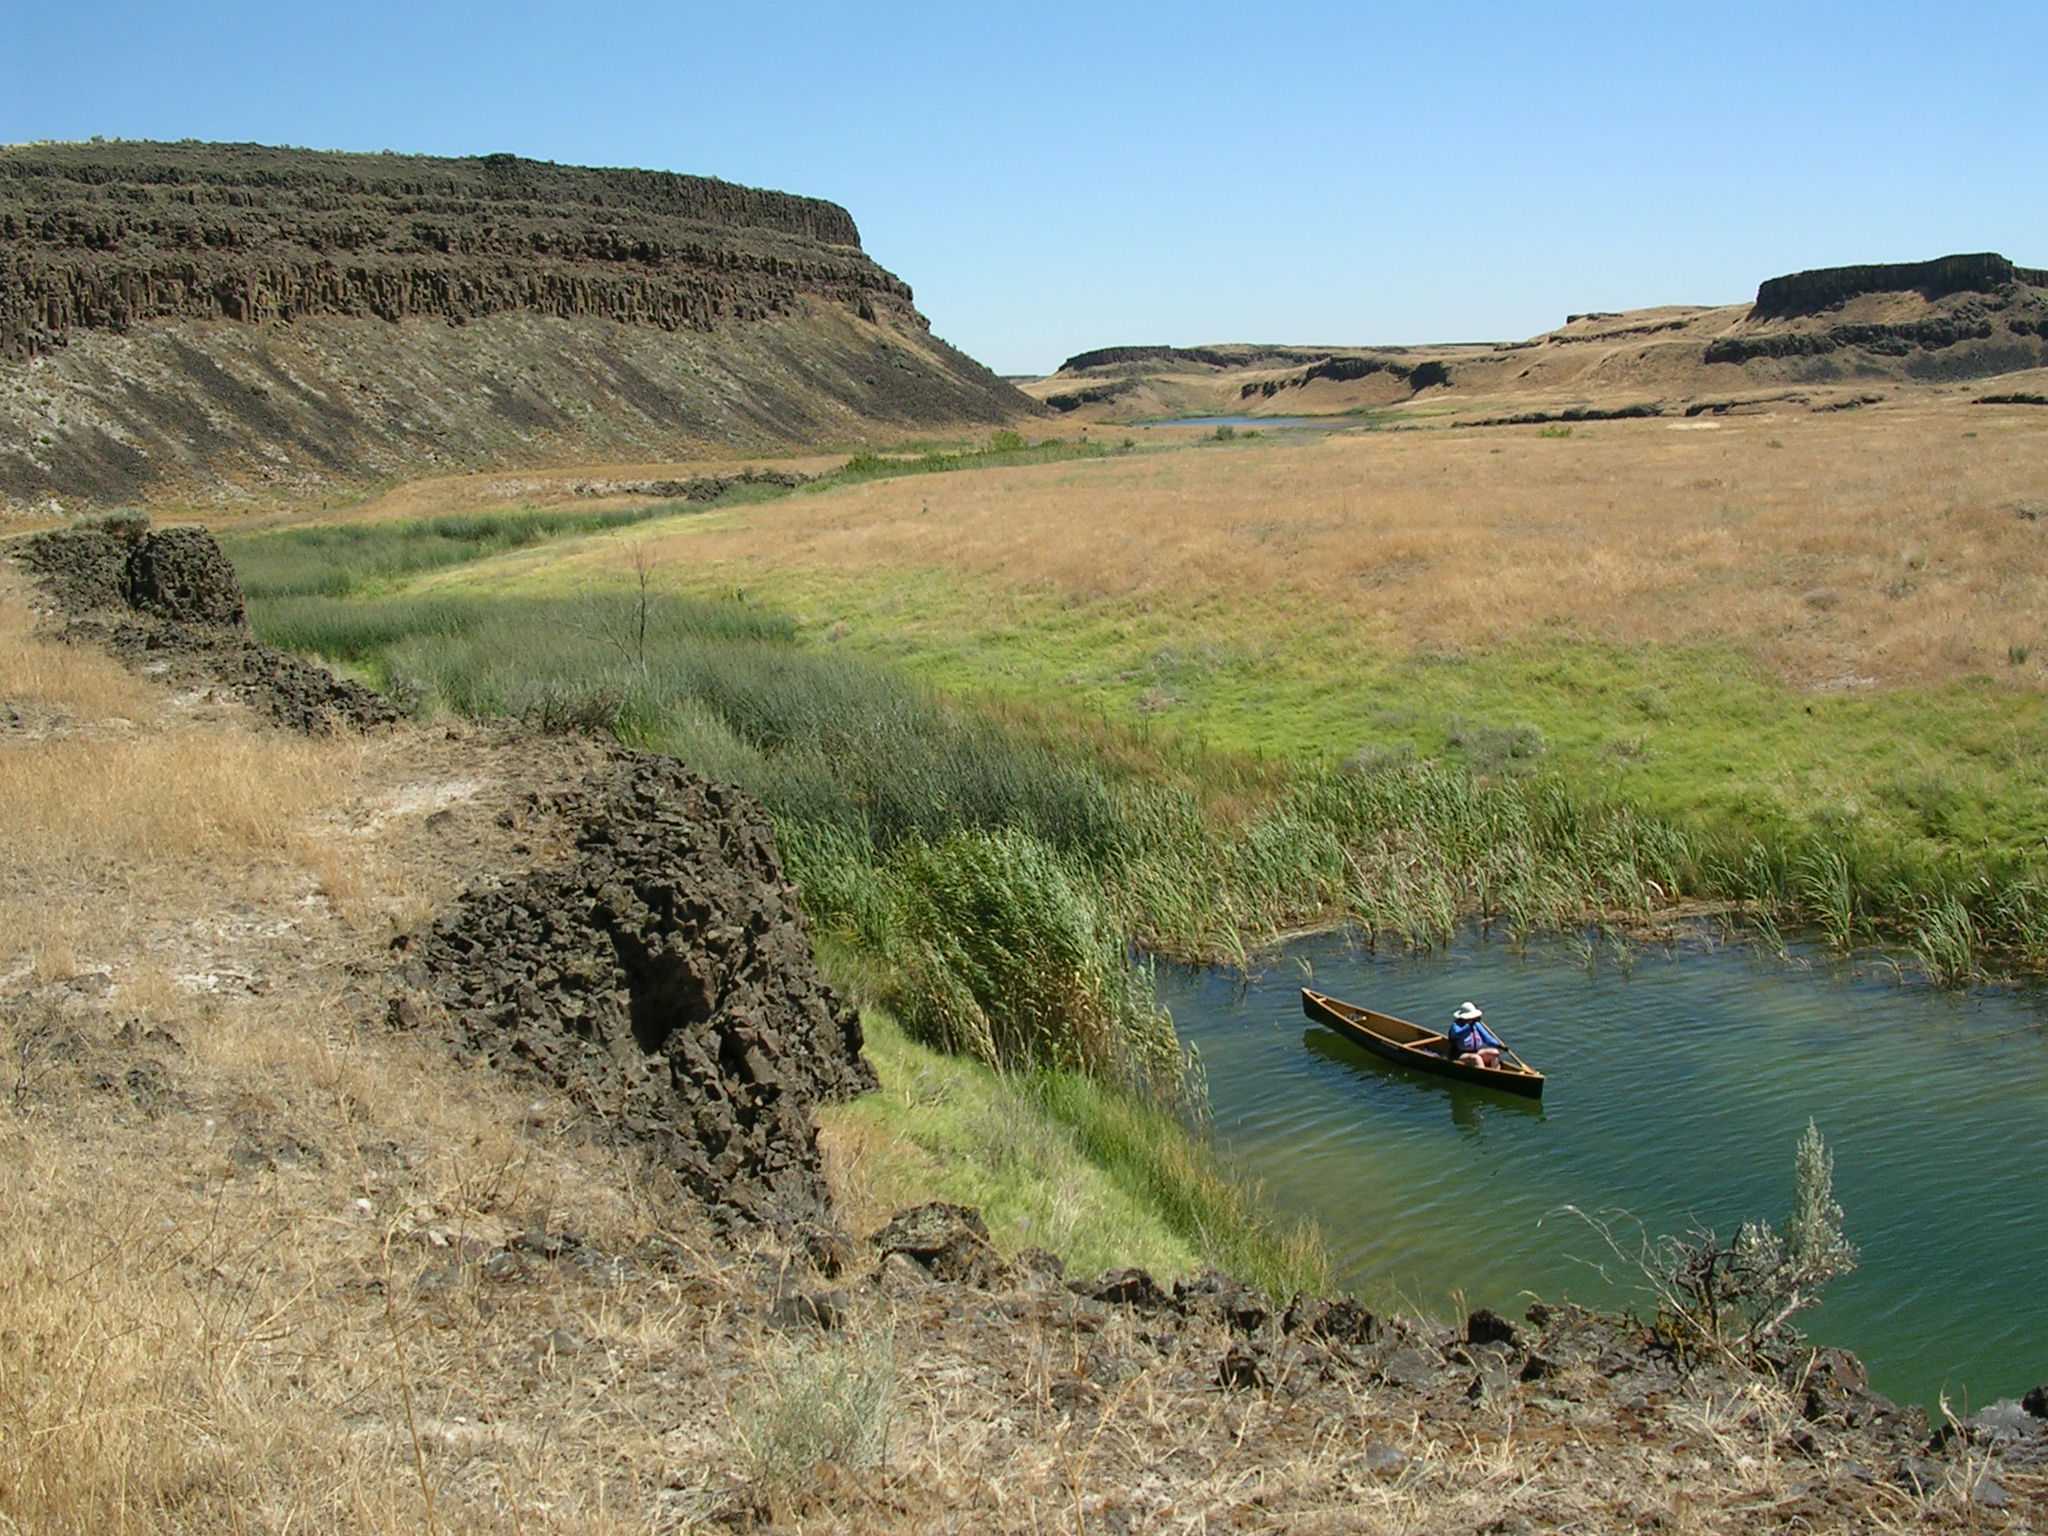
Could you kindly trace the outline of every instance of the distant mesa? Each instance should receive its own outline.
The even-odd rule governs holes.
[[[1787,274],[1761,283],[1754,304],[1674,305],[1631,311],[1589,310],[1568,314],[1562,327],[1525,340],[1477,344],[1305,347],[1238,343],[1182,347],[1155,345],[1106,347],[1075,354],[1048,378],[1025,386],[1055,411],[1103,422],[1236,411],[1271,415],[1371,416],[1378,425],[1395,424],[1410,405],[1427,406],[1429,416],[1479,426],[1610,420],[1638,417],[1743,414],[1775,404],[1832,413],[1883,401],[1869,384],[1944,385],[2048,368],[2048,271],[2021,266],[1993,252],[1910,263],[1850,266]]]
[[[1804,365],[1814,379],[1844,369],[1868,375],[1894,366],[1906,376],[1932,382],[1965,380],[2048,365],[2048,270],[2020,267],[1998,253],[1956,254],[1924,262],[1836,267],[1790,274],[1763,282],[1744,324],[1708,343],[1705,363],[1744,365],[1761,360],[1826,360]]]
[[[1930,302],[1961,294],[1999,294],[2017,285],[2048,289],[2048,270],[2020,267],[1996,252],[1952,255],[1917,263],[1877,264],[1816,269],[1768,279],[1760,285],[1751,317],[1765,319],[1817,314],[1863,295],[1913,293]]]

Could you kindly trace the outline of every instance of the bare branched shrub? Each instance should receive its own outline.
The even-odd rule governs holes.
[[[1780,1225],[1748,1220],[1728,1239],[1709,1226],[1696,1225],[1686,1233],[1642,1240],[1631,1254],[1616,1237],[1613,1221],[1567,1207],[1595,1227],[1612,1251],[1639,1268],[1659,1300],[1661,1324],[1685,1343],[1704,1344],[1752,1361],[1774,1345],[1797,1341],[1790,1320],[1818,1303],[1827,1284],[1857,1267],[1857,1249],[1844,1237],[1842,1209],[1832,1194],[1833,1157],[1816,1126],[1811,1120],[1795,1151],[1795,1187],[1792,1209]]]
[[[648,667],[650,627],[658,597],[654,582],[659,560],[645,542],[634,545],[631,556],[632,588],[622,599],[609,593],[593,593],[588,596],[586,625],[591,636],[618,653],[626,665],[644,675]]]

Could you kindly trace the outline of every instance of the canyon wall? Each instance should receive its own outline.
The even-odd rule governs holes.
[[[706,451],[864,442],[912,429],[1009,422],[1044,409],[933,334],[906,284],[864,253],[853,217],[833,202],[666,172],[576,169],[499,154],[464,160],[283,150],[246,145],[114,143],[0,148],[0,510],[320,493],[329,487],[449,469],[696,457]]]

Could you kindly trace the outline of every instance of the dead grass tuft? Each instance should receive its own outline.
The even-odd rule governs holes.
[[[157,693],[113,659],[96,652],[68,646],[35,635],[36,616],[24,606],[0,600],[0,704],[11,702],[61,710],[84,718],[122,717],[132,720],[152,719],[158,711]]]
[[[13,857],[51,876],[77,860],[112,861],[138,879],[180,861],[202,860],[215,869],[254,859],[290,857],[306,848],[305,819],[347,792],[352,776],[348,743],[309,741],[230,730],[196,729],[122,740],[49,739],[0,753],[0,799],[17,818]]]

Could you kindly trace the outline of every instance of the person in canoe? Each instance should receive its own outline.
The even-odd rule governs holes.
[[[1467,1000],[1455,1012],[1447,1036],[1446,1053],[1461,1065],[1497,1068],[1505,1045],[1484,1023],[1482,1010],[1473,1002]]]

